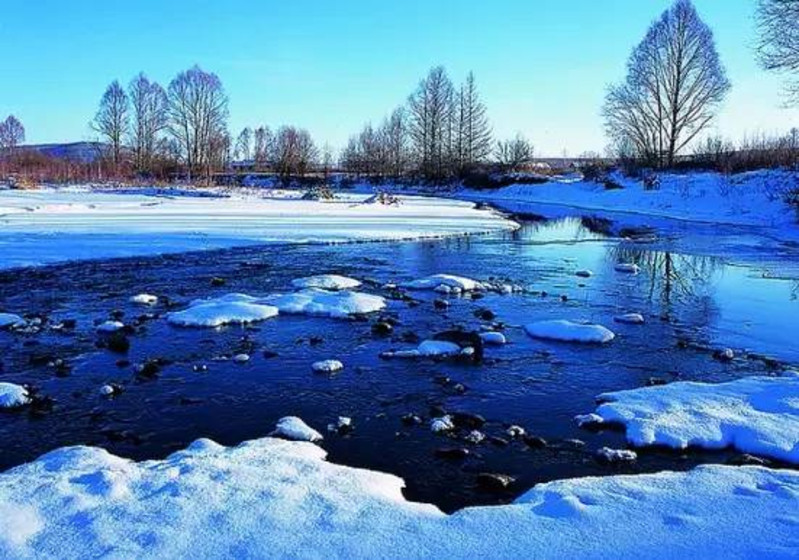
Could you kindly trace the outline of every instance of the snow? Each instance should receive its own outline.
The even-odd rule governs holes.
[[[318,316],[326,316],[336,318],[346,318],[353,315],[367,314],[382,310],[386,305],[385,299],[379,296],[351,291],[344,291],[336,292],[312,288],[289,294],[277,294],[267,297],[266,301],[279,309],[281,313],[294,314],[304,314]]]
[[[7,328],[22,324],[24,323],[24,319],[20,316],[15,314],[9,313],[0,313],[0,328]]]
[[[619,423],[625,426],[628,441],[636,446],[661,445],[679,449],[695,446],[711,449],[733,447],[741,452],[764,456],[799,464],[799,376],[783,377],[751,377],[720,384],[682,382],[603,394],[597,398],[603,402],[595,412],[605,422]]]
[[[232,360],[236,363],[242,364],[246,363],[250,361],[250,355],[245,353],[241,353],[233,356]]]
[[[786,239],[799,239],[799,232],[793,211],[784,201],[783,196],[788,190],[797,186],[797,173],[785,170],[763,170],[732,175],[709,172],[695,173],[659,173],[660,187],[655,190],[645,190],[642,181],[625,177],[618,173],[613,174],[612,179],[622,185],[624,189],[606,190],[602,184],[586,181],[555,178],[546,184],[516,184],[491,191],[460,190],[455,196],[469,200],[489,202],[512,212],[530,203],[563,206],[598,212],[628,213],[687,221],[761,227],[768,228],[771,234]]]
[[[453,290],[465,292],[483,290],[485,286],[480,282],[469,278],[448,274],[437,274],[401,284],[404,288],[415,290],[435,290],[448,293]]]
[[[615,337],[614,333],[602,325],[586,323],[577,323],[566,320],[545,320],[525,325],[526,332],[531,336],[536,338],[566,342],[593,343],[606,343],[612,341]]]
[[[150,294],[143,293],[131,297],[130,299],[131,303],[143,305],[155,305],[158,301],[158,297],[154,295]]]
[[[309,426],[301,419],[294,416],[281,418],[277,423],[275,429],[271,434],[278,436],[294,441],[298,441],[317,442],[323,440],[323,436],[320,433]]]
[[[363,204],[369,195],[340,194],[334,202],[305,201],[262,189],[239,189],[230,194],[220,189],[186,190],[123,189],[107,192],[83,186],[24,191],[0,189],[0,268],[38,265],[75,260],[152,255],[272,243],[337,243],[353,241],[385,241],[433,238],[516,230],[517,224],[490,210],[477,209],[471,202],[404,196],[400,205]],[[196,192],[210,196],[192,196]]]
[[[318,275],[309,277],[296,279],[292,281],[292,285],[297,288],[316,288],[328,290],[345,290],[357,288],[361,285],[361,282],[355,279],[338,275]]]
[[[95,447],[65,447],[0,475],[0,558],[224,558],[497,558],[665,559],[792,558],[799,546],[798,472],[757,467],[705,466],[686,472],[578,478],[537,485],[509,505],[466,508],[449,516],[430,505],[406,501],[402,493],[403,481],[396,476],[327,463],[323,449],[309,443],[265,438],[230,448],[202,439],[163,460],[138,462],[122,459]]]
[[[504,334],[499,332],[484,332],[479,335],[482,340],[485,344],[494,345],[502,345],[506,344],[506,338]]]
[[[124,328],[124,324],[118,321],[114,321],[108,320],[97,326],[96,331],[103,333],[112,333],[120,330]]]
[[[637,460],[637,454],[635,451],[624,449],[614,449],[606,447],[602,447],[596,452],[597,457],[601,460],[608,463],[614,463],[633,462]]]
[[[630,324],[643,324],[645,321],[644,317],[638,313],[626,313],[614,317],[614,321],[619,323]]]
[[[25,387],[16,384],[5,382],[0,382],[0,409],[16,408],[27,404],[31,401],[27,390]]]
[[[232,293],[218,298],[193,300],[185,310],[169,313],[166,319],[173,325],[192,327],[216,327],[227,324],[242,324],[265,320],[276,316],[279,312],[277,307],[260,302],[257,298],[244,294]]]
[[[319,361],[312,364],[312,371],[319,373],[333,373],[342,370],[344,367],[343,363],[337,360],[329,359],[327,360]]]
[[[430,425],[431,431],[435,433],[442,433],[451,431],[455,429],[455,426],[452,417],[447,415],[441,417],[432,419]]]
[[[461,351],[461,347],[454,343],[446,341],[428,340],[423,340],[417,348],[420,355],[426,357],[449,356],[459,354]]]

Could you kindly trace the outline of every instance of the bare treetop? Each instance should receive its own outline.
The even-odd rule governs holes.
[[[765,69],[786,73],[791,75],[787,88],[790,103],[799,103],[799,79],[795,76],[799,69],[799,0],[760,0],[758,4],[757,19],[758,28],[761,36],[757,48],[758,57],[761,64]]]

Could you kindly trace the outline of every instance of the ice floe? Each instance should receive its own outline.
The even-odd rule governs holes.
[[[192,327],[216,327],[227,324],[243,324],[265,320],[277,316],[279,311],[275,306],[266,304],[254,297],[244,294],[234,293],[212,299],[193,300],[185,310],[169,313],[166,319],[173,325]]]
[[[163,460],[132,462],[97,448],[79,447],[62,448],[0,475],[0,555],[4,558],[92,558],[96,557],[157,558],[281,558],[307,556],[334,558],[551,558],[671,560],[688,557],[711,560],[731,558],[793,558],[799,544],[797,502],[798,472],[760,467],[704,466],[685,472],[589,477],[539,484],[508,505],[468,508],[449,515],[430,505],[406,501],[401,478],[394,476],[325,462],[325,450],[309,443],[266,438],[228,448],[203,439]]]
[[[278,436],[289,440],[298,441],[317,442],[323,440],[322,434],[310,427],[301,418],[294,416],[282,417],[277,423],[274,430],[271,435]]]
[[[5,382],[0,382],[0,409],[15,408],[28,404],[31,400],[28,391],[25,387],[16,384]]]
[[[345,318],[355,315],[369,314],[385,308],[386,302],[384,298],[374,295],[351,291],[331,291],[312,288],[288,294],[276,294],[268,297],[265,301],[279,309],[281,313],[294,314],[304,314],[318,316],[326,316],[336,318]]]
[[[353,278],[337,275],[325,274],[327,275],[319,275],[296,279],[292,281],[292,285],[297,288],[315,288],[329,290],[344,290],[353,289],[361,286],[361,282]]]
[[[614,333],[602,325],[587,323],[577,323],[566,320],[545,320],[525,325],[525,329],[528,334],[535,338],[567,342],[592,343],[606,343],[612,341],[615,337]]]
[[[799,376],[782,377],[751,377],[718,384],[684,382],[602,394],[598,398],[602,403],[595,412],[605,422],[619,423],[625,426],[628,441],[636,446],[661,445],[680,449],[692,446],[714,449],[733,447],[744,452],[799,464]]]

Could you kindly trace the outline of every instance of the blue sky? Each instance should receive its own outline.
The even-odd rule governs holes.
[[[321,0],[204,1],[194,0],[118,2],[78,0],[4,0],[0,18],[0,115],[16,113],[27,127],[29,142],[72,141],[91,137],[88,125],[105,86],[115,78],[127,83],[140,69],[165,85],[175,73],[196,63],[219,74],[231,99],[231,127],[235,132],[247,125],[292,123],[308,128],[318,140],[338,147],[367,120],[376,121],[405,99],[431,65],[444,64],[455,82],[473,69],[498,137],[521,132],[532,140],[539,155],[577,154],[586,150],[601,151],[606,144],[599,112],[606,84],[622,78],[626,56],[654,18],[671,3],[667,0],[502,0],[423,1]],[[780,79],[757,68],[751,48],[756,38],[752,21],[755,0],[695,0],[697,8],[716,34],[719,51],[734,87],[716,124],[719,132],[734,137],[761,132],[776,132],[799,124],[799,110],[781,108]]]

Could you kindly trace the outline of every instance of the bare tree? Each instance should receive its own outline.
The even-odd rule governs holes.
[[[115,80],[108,87],[102,96],[98,110],[92,123],[92,127],[109,143],[112,161],[115,171],[118,172],[122,157],[123,140],[128,131],[129,119],[129,99],[119,82]]]
[[[518,132],[514,138],[506,141],[497,141],[495,156],[499,164],[507,171],[519,171],[525,166],[532,162],[533,154],[533,147],[527,139]]]
[[[210,181],[210,170],[214,163],[214,155],[223,143],[221,139],[227,135],[228,101],[221,82],[216,74],[205,72],[198,65],[179,74],[170,83],[168,89],[168,104],[169,122],[168,129],[178,143],[190,177],[194,170],[205,170]]]
[[[131,142],[134,153],[136,170],[140,172],[152,172],[153,161],[160,144],[159,135],[165,130],[168,120],[166,92],[158,83],[149,80],[144,73],[140,73],[131,82],[128,89],[132,112]]]
[[[757,46],[758,60],[765,69],[795,75],[799,70],[799,0],[759,0],[756,19],[760,35],[760,40]],[[790,103],[799,104],[799,79],[793,76],[786,87]]]
[[[458,95],[457,118],[457,133],[456,148],[458,161],[461,172],[471,170],[489,156],[491,151],[491,128],[486,113],[486,109],[477,91],[474,75],[470,72],[465,82],[461,87]]]
[[[8,150],[12,151],[25,141],[25,129],[21,122],[13,115],[9,115],[4,121],[0,122],[0,150]]]
[[[432,69],[420,83],[417,89],[409,98],[408,106],[410,121],[409,131],[419,169],[425,176],[438,179],[445,177],[451,170],[449,165],[452,146],[452,131],[454,92],[452,84],[445,70],[441,65]]]
[[[635,48],[628,62],[628,74],[624,83],[612,86],[608,91],[603,109],[606,129],[613,142],[620,146],[633,146],[638,156],[658,165],[673,165],[676,156],[711,123],[730,86],[716,50],[711,30],[699,17],[690,0],[677,0],[651,26],[642,42]]]
[[[234,150],[234,158],[240,161],[250,161],[252,158],[251,145],[253,134],[252,130],[248,127],[245,127],[240,133],[237,138]]]
[[[254,142],[253,157],[256,170],[262,169],[268,166],[272,157],[274,140],[272,133],[267,126],[260,126],[254,132]]]
[[[385,157],[387,168],[384,170],[385,174],[398,177],[407,171],[410,160],[409,145],[409,137],[408,130],[409,126],[407,112],[404,108],[400,107],[393,111],[389,117],[385,120],[381,128],[381,137],[384,144]]]
[[[283,126],[278,131],[275,138],[275,163],[276,169],[284,178],[293,175],[305,175],[316,162],[318,158],[318,151],[309,132],[292,126]]]

